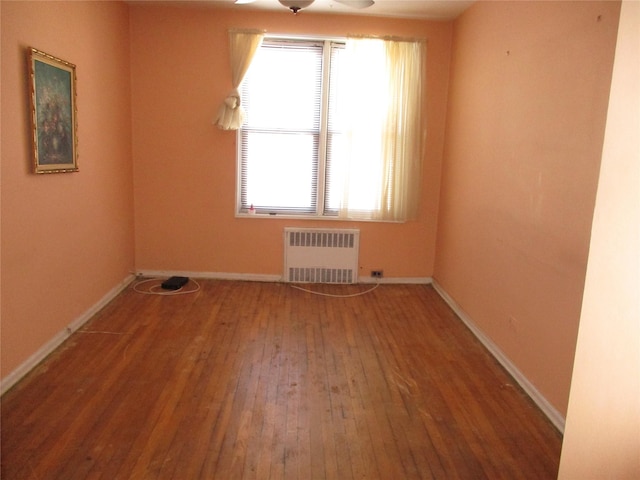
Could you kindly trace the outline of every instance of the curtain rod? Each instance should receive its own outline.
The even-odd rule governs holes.
[[[365,39],[378,39],[387,41],[406,42],[427,42],[427,38],[408,37],[404,37],[392,35],[377,35],[355,34],[349,34],[346,38]]]
[[[229,28],[228,33],[241,33],[260,34],[265,34],[266,30],[262,29],[258,29],[238,28]]]
[[[405,37],[394,35],[377,35],[357,34],[337,35],[315,34],[281,33],[268,33],[267,30],[261,29],[251,29],[231,28],[228,32],[249,33],[262,33],[268,38],[283,39],[316,40],[330,40],[343,41],[349,38],[360,39],[378,39],[387,41],[406,42],[427,42],[427,38],[411,37]]]
[[[354,35],[350,34],[344,35],[323,35],[301,34],[289,34],[265,33],[265,38],[301,40],[308,40],[312,41],[314,40],[323,41],[327,40],[334,41],[344,41],[350,39],[376,39],[386,41],[421,43],[427,43],[427,38],[422,38],[391,36],[359,35]]]

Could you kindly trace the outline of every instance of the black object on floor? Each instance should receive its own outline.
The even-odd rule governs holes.
[[[189,277],[173,276],[163,282],[161,285],[162,288],[168,290],[177,290],[181,288],[189,282]]]

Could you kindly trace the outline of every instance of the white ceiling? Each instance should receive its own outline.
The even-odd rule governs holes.
[[[300,11],[298,15],[309,15],[315,13],[350,14],[422,19],[443,20],[454,19],[473,3],[473,0],[376,0],[373,6],[362,9],[351,8],[331,0],[315,0],[311,6]],[[236,5],[234,0],[200,0],[170,1],[164,2],[156,0],[147,0],[147,3],[176,3],[184,5],[193,4],[204,6],[222,7],[243,10],[270,10],[283,11],[287,9],[276,0],[256,0],[252,3],[243,5]],[[129,3],[145,3],[144,0],[129,0]]]

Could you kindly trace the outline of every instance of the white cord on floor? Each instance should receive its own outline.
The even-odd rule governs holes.
[[[170,296],[188,294],[198,292],[200,289],[200,285],[194,279],[189,279],[189,282],[193,282],[195,284],[196,288],[189,290],[184,290],[184,286],[176,290],[170,290],[162,289],[161,285],[162,284],[158,283],[149,287],[145,290],[139,288],[140,285],[146,284],[152,282],[162,282],[162,279],[154,278],[143,280],[138,282],[134,284],[133,288],[137,293],[149,295]]]
[[[311,294],[329,297],[338,298],[346,298],[355,297],[367,294],[375,290],[381,284],[377,282],[375,286],[365,291],[352,294],[341,295],[324,293],[310,290],[300,287],[296,285],[291,285],[291,287]]]

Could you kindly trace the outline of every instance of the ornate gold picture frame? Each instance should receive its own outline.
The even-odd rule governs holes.
[[[77,122],[75,65],[33,48],[28,49],[29,63],[30,107],[31,111],[34,173],[61,173],[78,171],[77,154]]]

